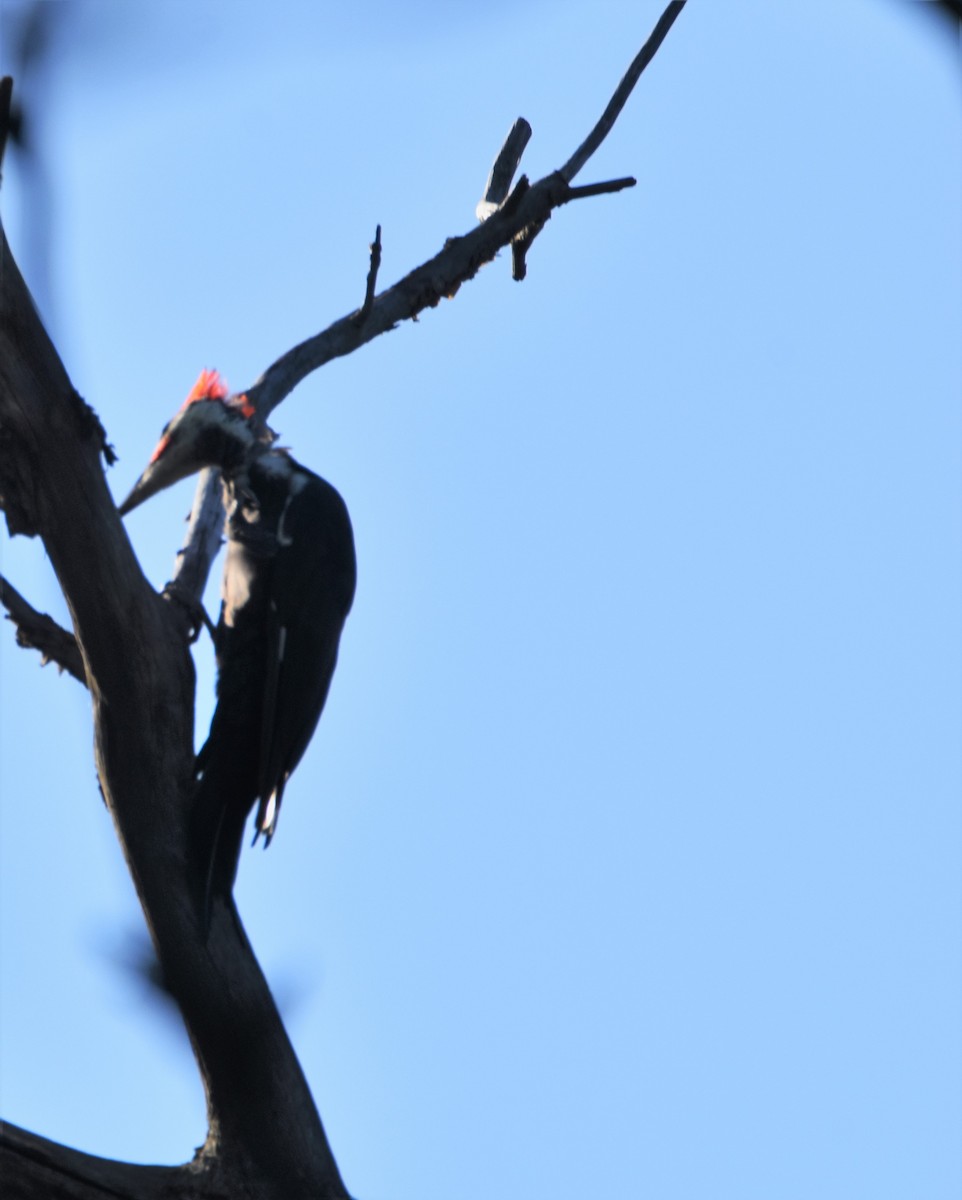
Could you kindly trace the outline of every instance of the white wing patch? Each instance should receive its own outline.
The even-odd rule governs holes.
[[[232,627],[234,623],[234,617],[247,603],[250,597],[250,587],[252,580],[252,566],[243,552],[233,552],[229,543],[228,552],[228,561],[222,581],[222,596],[225,606],[225,622]]]
[[[287,533],[284,527],[284,522],[294,496],[293,491],[288,497],[285,503],[278,523],[277,534],[278,545],[282,547],[287,547],[293,544],[293,537]]]

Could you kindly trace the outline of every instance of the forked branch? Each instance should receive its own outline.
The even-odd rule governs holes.
[[[629,177],[573,190],[570,182],[604,141],[637,82],[687,1],[672,0],[629,68],[589,136],[559,171],[552,172],[516,196],[507,193],[532,129],[522,117],[515,122],[496,159],[477,211],[482,225],[467,234],[449,239],[439,253],[375,298],[361,329],[347,316],[282,355],[245,393],[264,418],[308,375],[334,358],[349,354],[368,341],[450,297],[486,263],[532,226],[542,227],[556,208],[576,198],[617,191],[635,184]]]
[[[504,247],[512,246],[513,278],[521,281],[526,275],[526,254],[555,209],[574,200],[616,192],[636,184],[631,176],[574,188],[571,181],[606,138],[636,84],[685,5],[686,0],[671,0],[649,37],[629,67],[591,133],[563,167],[531,185],[523,175],[512,191],[508,191],[532,131],[524,117],[516,120],[494,162],[477,212],[481,225],[463,236],[449,238],[440,252],[379,295],[372,295],[380,259],[380,228],[371,252],[371,265],[363,308],[342,318],[281,356],[248,388],[242,389],[263,420],[309,375],[337,357],[346,356],[373,339],[451,297]],[[193,515],[174,581],[184,594],[200,598],[216,547],[218,523],[195,527]],[[219,492],[215,474],[205,471],[198,484],[193,512],[210,522]]]

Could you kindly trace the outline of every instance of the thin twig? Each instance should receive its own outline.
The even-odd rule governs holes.
[[[526,257],[528,250],[550,216],[550,214],[543,219],[533,222],[529,225],[516,236],[511,245],[512,259],[512,279],[517,282],[522,282],[526,277],[527,270]],[[560,200],[559,204],[566,203],[568,190],[566,186],[564,198]]]
[[[532,132],[530,124],[523,117],[519,117],[514,123],[497,156],[489,174],[484,194],[476,208],[476,214],[479,221],[484,221],[498,209],[505,200],[511,187],[512,181]]]
[[[367,320],[374,302],[377,277],[381,261],[381,225],[377,224],[376,229],[375,241],[370,245],[370,265],[367,278],[365,298],[363,304],[356,317],[357,324],[362,324]]]
[[[568,188],[567,198],[561,203],[566,203],[578,199],[613,193],[636,186],[637,181],[632,177],[624,177],[614,180]]]
[[[674,22],[684,7],[686,0],[672,0],[663,13],[652,33],[631,64],[601,117],[587,138],[561,169],[561,174],[570,183],[597,149],[610,131],[641,74],[653,58]]]
[[[82,657],[75,638],[48,615],[37,612],[4,577],[0,574],[0,601],[17,629],[17,644],[24,648],[37,650],[42,654],[41,665],[54,662],[61,671],[66,671],[85,686],[87,682]]]
[[[572,201],[604,194],[611,194],[636,185],[636,180],[631,177],[624,177],[614,180],[576,187],[565,184],[559,171],[557,177],[563,186],[555,207],[559,207]],[[549,212],[544,218],[534,221],[517,235],[511,243],[512,259],[512,280],[519,282],[526,278],[526,256],[535,239],[539,235],[550,216]],[[519,184],[525,180],[523,176]]]

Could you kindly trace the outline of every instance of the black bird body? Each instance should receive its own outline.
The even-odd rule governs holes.
[[[255,427],[253,411],[243,397],[230,397],[216,372],[204,372],[181,411],[168,425],[144,474],[120,509],[122,514],[173,482],[205,466],[220,467],[224,481],[227,543],[220,618],[214,635],[218,670],[217,703],[207,740],[197,757],[190,850],[208,914],[212,896],[231,892],[247,817],[257,804],[255,841],[262,833],[267,846],[274,834],[285,784],[307,748],[325,704],[337,660],[340,636],[355,594],[356,568],[352,527],[344,500],[330,484],[297,462],[285,451],[271,448],[270,435]]]
[[[230,477],[224,478],[228,501],[227,542],[220,617],[214,637],[218,669],[217,704],[207,741],[197,758],[198,778],[195,812],[200,845],[211,845],[211,883],[217,888],[230,886],[247,815],[257,802],[256,831],[269,844],[275,830],[284,788],[310,742],[324,706],[337,661],[340,635],[353,600],[356,576],[353,534],[346,506],[335,488],[281,451],[267,451],[245,469],[242,487]]]

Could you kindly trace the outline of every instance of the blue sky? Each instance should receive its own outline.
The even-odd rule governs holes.
[[[637,188],[559,211],[532,250],[523,286],[500,259],[448,303],[307,380],[273,417],[285,443],[344,494],[355,522],[360,581],[327,711],[287,794],[276,842],[242,859],[238,897],[254,945],[277,991],[348,1186],[360,1200],[617,1196],[735,1200],[955,1200],[962,1188],[962,787],[962,429],[959,48],[925,5],[884,0],[691,2],[581,182],[634,173]],[[2,196],[9,237],[79,390],[97,409],[120,456],[110,484],[122,498],[202,366],[216,366],[240,389],[288,347],[360,303],[374,225],[383,224],[385,287],[471,224],[492,157],[519,113],[534,126],[523,167],[535,177],[561,164],[589,129],[662,8],[660,3],[252,5],[76,3],[63,4],[58,56],[36,84],[44,103],[38,134],[51,201],[47,264],[36,248],[37,200],[11,155]],[[204,1137],[203,1097],[182,1037],[118,963],[143,923],[93,775],[89,699],[16,646],[9,627],[0,638],[0,1109],[8,1119],[91,1152],[140,1161],[184,1161]],[[151,581],[167,580],[192,494],[187,483],[130,516],[126,526]],[[67,619],[41,546],[3,537],[2,570],[39,607]],[[213,689],[210,647],[199,647],[198,740],[207,732]],[[1,35],[19,7],[3,3]]]

